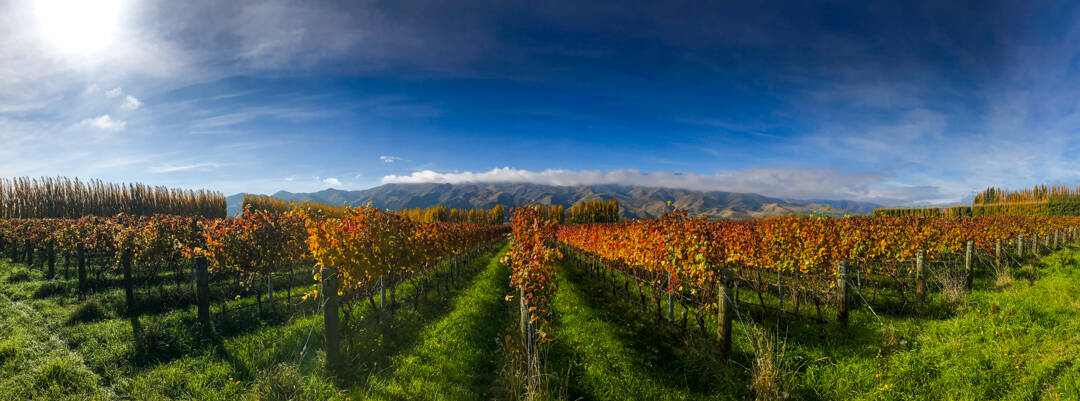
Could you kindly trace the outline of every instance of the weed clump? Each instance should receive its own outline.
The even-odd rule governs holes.
[[[754,350],[755,357],[749,369],[751,377],[750,389],[756,401],[787,399],[787,394],[782,391],[780,380],[787,370],[786,351],[786,344],[763,328],[750,325],[748,331],[751,346]]]
[[[299,368],[295,363],[279,363],[261,371],[255,381],[252,391],[251,399],[263,401],[310,400],[319,400],[331,398],[335,395],[336,391],[330,383],[317,380],[315,376],[306,376],[301,373]]]
[[[25,267],[20,266],[12,269],[9,273],[7,279],[8,283],[15,283],[19,282],[28,281],[34,279],[34,272]]]
[[[56,356],[48,360],[44,365],[34,376],[34,388],[41,390],[59,389],[63,393],[82,393],[92,391],[94,384],[94,378],[92,373],[88,371],[71,358]]]
[[[95,298],[90,298],[74,310],[65,323],[69,326],[82,323],[86,323],[104,320],[107,316],[107,315],[99,300]]]

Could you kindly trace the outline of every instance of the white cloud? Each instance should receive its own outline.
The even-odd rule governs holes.
[[[102,131],[122,131],[126,128],[126,121],[114,120],[107,114],[95,118],[85,119],[79,123],[79,127],[89,128]]]
[[[339,179],[335,178],[327,178],[322,180],[322,182],[333,187],[340,187],[343,185],[342,184]]]
[[[141,107],[142,104],[140,100],[132,96],[126,96],[124,102],[119,107],[124,110],[132,111],[136,110]]]
[[[114,98],[121,95],[123,92],[122,93],[122,88],[118,87],[113,89],[112,89],[105,92],[105,96],[108,98]]]
[[[394,163],[394,162],[403,160],[401,157],[384,155],[379,157],[382,162],[387,163]]]
[[[927,200],[936,195],[937,189],[933,187],[914,187],[908,186],[882,187],[885,177],[878,174],[862,174],[842,173],[832,169],[779,168],[749,168],[737,170],[722,170],[712,174],[703,174],[663,171],[644,172],[634,169],[617,169],[609,171],[549,169],[541,171],[533,171],[508,167],[502,167],[483,172],[458,172],[442,173],[430,170],[417,171],[407,175],[390,175],[383,177],[382,183],[459,183],[518,182],[562,186],[614,184],[685,189],[705,191],[722,191],[759,194],[790,199],[845,199],[886,203],[909,203]]]
[[[284,178],[284,181],[289,182],[293,182],[294,180],[294,178],[292,177],[288,177]]]

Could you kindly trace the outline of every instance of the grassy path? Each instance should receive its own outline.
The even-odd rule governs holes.
[[[421,330],[422,341],[414,347],[391,358],[391,366],[371,379],[368,388],[356,391],[355,398],[382,400],[471,400],[491,398],[492,385],[497,378],[496,353],[500,351],[496,340],[501,332],[511,321],[505,312],[506,295],[509,291],[509,271],[499,261],[501,254],[507,250],[505,246],[497,255],[489,260],[485,269],[453,300],[451,312],[440,320]]]
[[[561,266],[557,280],[558,288],[553,300],[553,306],[557,319],[552,328],[554,339],[548,346],[550,361],[547,368],[550,378],[549,391],[557,398],[596,400],[670,400],[741,399],[744,395],[739,370],[717,363],[706,348],[681,343],[675,332],[650,314],[618,297],[611,297],[604,286],[570,267]]]

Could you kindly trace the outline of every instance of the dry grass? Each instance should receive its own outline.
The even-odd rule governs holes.
[[[1003,262],[999,264],[994,264],[992,267],[992,271],[995,281],[995,285],[998,289],[1008,287],[1014,281],[1014,277],[1008,263]]]
[[[747,325],[750,344],[754,351],[755,357],[749,370],[751,377],[750,389],[754,399],[758,401],[786,399],[787,395],[782,391],[780,379],[788,369],[785,357],[786,343],[767,330],[755,325]]]
[[[946,269],[934,276],[942,295],[947,304],[951,307],[959,309],[967,305],[967,299],[966,277],[965,272],[961,269]]]

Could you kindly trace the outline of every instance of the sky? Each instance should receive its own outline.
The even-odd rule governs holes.
[[[848,199],[892,205],[946,204],[964,201],[988,186],[1019,188],[1040,184],[1080,185],[1080,29],[1080,12],[1074,2],[726,2],[308,1],[248,1],[16,0],[0,3],[0,176],[65,176],[216,190],[224,193],[363,189],[391,182],[529,182],[559,185],[613,183],[755,193],[792,199]]]

